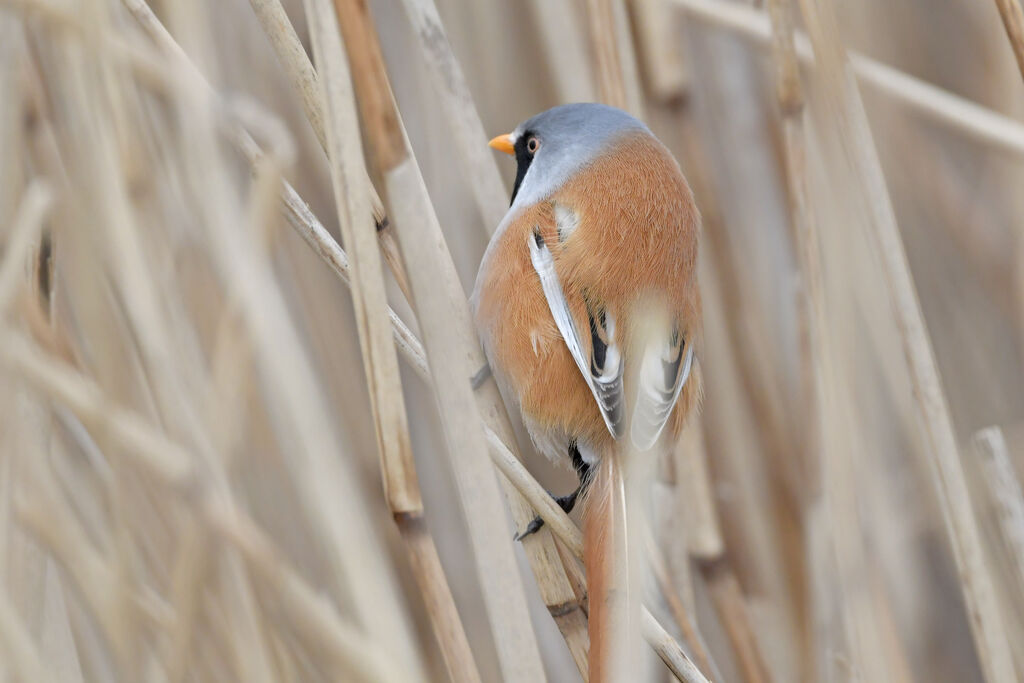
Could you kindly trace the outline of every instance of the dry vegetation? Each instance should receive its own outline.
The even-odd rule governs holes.
[[[580,532],[544,490],[570,490],[573,477],[536,457],[490,380],[474,391],[469,380],[483,364],[466,301],[483,249],[505,210],[510,167],[486,148],[487,139],[541,109],[566,101],[605,100],[643,117],[684,166],[704,218],[700,275],[705,299],[705,410],[660,472],[650,499],[657,525],[644,540],[655,581],[646,597],[642,634],[662,661],[650,677],[688,681],[1024,681],[1024,311],[1024,23],[1018,0],[837,2],[833,0],[373,0],[303,0],[0,0],[0,681],[260,681],[575,680],[587,677],[587,607]],[[511,540],[537,510],[549,524],[519,545]]]

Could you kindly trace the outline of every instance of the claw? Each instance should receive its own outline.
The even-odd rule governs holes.
[[[570,447],[570,455],[574,467],[580,480],[580,485],[570,494],[558,497],[552,496],[557,504],[568,514],[572,511],[580,495],[586,488],[589,483],[590,475],[590,466],[585,463],[574,443]],[[538,514],[528,525],[526,529],[514,536],[514,541],[520,541],[524,538],[537,532],[545,525],[544,521]]]
[[[544,521],[540,516],[536,516],[529,524],[523,532],[517,533],[514,537],[514,541],[520,541],[526,537],[535,533],[543,527]]]
[[[572,511],[578,498],[582,486],[567,496],[554,497],[556,503],[567,513]],[[544,521],[538,514],[529,524],[524,531],[515,535],[513,540],[518,541],[540,530],[545,525]]]

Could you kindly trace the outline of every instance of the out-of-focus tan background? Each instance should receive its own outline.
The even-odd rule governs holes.
[[[249,1],[153,0],[148,5],[214,88],[209,98],[134,0],[0,0],[0,680],[343,680],[445,680],[447,674],[402,537],[383,496],[378,447],[350,291],[277,209],[278,174],[287,179],[334,238],[341,242],[330,168],[293,86]],[[806,195],[819,243],[827,387],[819,403],[826,461],[818,495],[801,463],[815,416],[802,389],[801,300],[807,287],[794,239],[784,132],[765,3],[727,0],[613,2],[628,95],[652,130],[678,157],[705,218],[701,252],[706,397],[699,424],[712,496],[725,553],[703,558],[685,538],[689,502],[679,466],[656,485],[678,498],[662,514],[681,516],[657,536],[674,584],[714,663],[710,677],[748,681],[757,669],[776,680],[983,681],[983,668],[969,614],[944,517],[946,506],[894,311],[886,263],[872,234],[874,193],[864,191],[848,146],[856,146],[827,70],[803,66]],[[835,6],[845,47],[944,92],[919,99],[902,81],[887,90],[861,78],[860,90],[944,391],[983,552],[974,559],[995,599],[995,655],[1024,681],[1024,565],[998,497],[1024,474],[1024,226],[1024,84],[994,0],[817,2],[799,4]],[[587,12],[600,3],[566,0],[434,0],[486,134],[505,133],[528,116],[560,103],[600,99]],[[470,292],[490,233],[440,90],[405,9],[425,2],[369,2],[395,99],[465,294]],[[431,385],[402,361],[402,390],[425,516],[483,681],[502,679],[466,523]],[[548,680],[579,680],[574,658],[544,603],[522,547],[514,550]],[[728,563],[761,665],[750,666],[720,609],[709,561]],[[525,449],[522,460],[543,486],[559,494],[573,489],[574,475]],[[974,434],[994,424],[1004,436],[1002,488]],[[252,168],[230,140],[240,123],[269,154]],[[698,660],[669,602],[654,596],[652,611]],[[387,300],[414,332],[423,327],[390,274]],[[283,0],[287,15],[312,58],[304,2]],[[508,190],[516,169],[504,156],[495,160]],[[352,652],[364,655],[370,669],[346,668]],[[398,240],[415,240],[415,228],[397,225]]]

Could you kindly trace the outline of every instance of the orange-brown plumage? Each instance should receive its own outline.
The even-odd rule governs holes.
[[[673,157],[641,123],[620,111],[598,105],[570,105],[547,111],[522,124],[515,133],[494,139],[492,147],[516,155],[518,166],[513,205],[487,250],[473,297],[477,324],[491,367],[507,398],[514,400],[537,447],[551,458],[570,457],[588,491],[584,499],[584,560],[590,598],[590,680],[595,683],[622,679],[623,651],[637,631],[627,538],[628,481],[639,501],[643,488],[624,471],[643,459],[621,458],[621,442],[628,433],[633,449],[647,451],[657,443],[674,443],[700,399],[701,379],[696,350],[701,344],[701,301],[695,272],[700,221],[689,187]]]
[[[562,429],[603,454],[614,444],[589,389],[555,326],[526,245],[536,225],[555,256],[556,268],[575,317],[582,329],[587,328],[584,296],[603,302],[628,331],[634,306],[645,296],[655,296],[682,322],[684,336],[699,345],[701,305],[695,270],[699,217],[689,187],[668,151],[649,134],[630,134],[547,199],[524,209],[507,224],[481,269],[475,314],[495,369],[518,400],[525,417],[539,427]],[[696,365],[668,423],[669,438],[676,437],[700,396],[700,369]],[[567,205],[579,215],[579,226],[565,242],[559,242],[555,227],[554,204]],[[623,355],[630,358],[628,345]]]

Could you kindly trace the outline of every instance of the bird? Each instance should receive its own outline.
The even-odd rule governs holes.
[[[599,649],[609,617],[602,617],[602,603],[608,598],[614,537],[618,516],[625,451],[650,460],[676,443],[688,419],[698,410],[702,392],[700,362],[702,338],[701,301],[696,272],[701,218],[689,186],[675,158],[641,121],[619,109],[594,102],[556,106],[522,122],[512,133],[496,136],[489,146],[516,158],[516,171],[509,208],[485,250],[470,301],[488,366],[507,402],[515,405],[536,448],[556,463],[569,461],[580,479],[578,489],[555,500],[568,512],[583,500],[584,562],[590,599],[591,681],[601,663]],[[538,517],[517,538],[533,533],[543,524]]]

